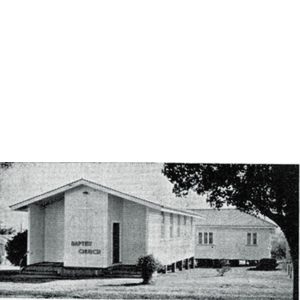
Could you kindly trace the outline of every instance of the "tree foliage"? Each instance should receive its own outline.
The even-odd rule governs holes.
[[[274,221],[281,229],[284,233],[290,247],[294,268],[294,298],[298,300],[298,264],[299,236],[298,231],[299,218],[298,214],[299,206],[299,165],[293,165],[248,164],[172,164],[166,163],[162,172],[173,184],[173,192],[178,196],[186,196],[191,190],[200,195],[207,194],[207,200],[213,207],[220,208],[225,204],[234,205],[240,210],[249,213],[256,214],[260,213]]]
[[[0,162],[0,168],[5,169],[7,169],[12,166],[13,163],[11,162]]]
[[[13,228],[12,228],[0,228],[0,235],[10,235],[16,232],[15,231]]]
[[[27,242],[27,241],[27,230],[23,232],[21,232],[16,235],[10,240],[7,243],[5,247],[7,255],[7,258],[13,265],[22,267],[26,265]]]

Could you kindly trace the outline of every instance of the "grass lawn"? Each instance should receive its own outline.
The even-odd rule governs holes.
[[[280,270],[274,271],[249,271],[245,267],[233,268],[222,277],[217,276],[216,269],[197,269],[173,273],[169,273],[165,275],[159,274],[154,280],[154,284],[148,285],[144,285],[140,284],[142,279],[64,279],[29,277],[24,278],[4,271],[0,272],[0,297],[36,297],[49,298],[53,297],[60,298],[85,298],[118,299],[203,299],[211,300],[216,299],[292,299],[292,280],[288,278],[285,272]]]

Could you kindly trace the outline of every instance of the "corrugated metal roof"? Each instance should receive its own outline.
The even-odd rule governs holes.
[[[278,226],[268,221],[264,220],[259,217],[242,212],[236,209],[219,209],[221,210],[213,209],[191,209],[191,210],[200,214],[206,218],[198,221],[198,225],[211,226],[221,226],[244,227],[253,227],[270,228],[274,228]]]

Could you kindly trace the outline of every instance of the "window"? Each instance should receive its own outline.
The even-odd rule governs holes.
[[[247,245],[251,245],[251,233],[247,233]]]
[[[177,236],[180,237],[180,230],[181,228],[180,227],[180,222],[181,224],[180,220],[181,222],[180,217],[180,215],[178,215],[178,221],[177,232]]]
[[[161,238],[163,239],[165,236],[165,217],[164,212],[161,212]]]
[[[208,239],[207,238],[208,234],[206,231],[204,234],[204,244],[207,244],[208,243]]]
[[[170,238],[173,238],[173,214],[170,214]]]
[[[198,235],[198,244],[210,245],[213,244],[213,233],[211,232],[199,232]]]
[[[253,233],[253,245],[257,245],[257,233]]]
[[[257,245],[257,233],[247,233],[247,245]]]
[[[198,235],[198,244],[202,244],[202,232],[199,232]]]
[[[213,244],[213,233],[211,232],[209,232],[209,244]]]

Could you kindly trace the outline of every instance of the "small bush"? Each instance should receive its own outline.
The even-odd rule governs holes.
[[[231,270],[230,264],[228,260],[222,259],[217,263],[219,263],[221,267],[217,269],[217,271],[219,275],[220,276],[224,276],[225,273]]]
[[[162,267],[159,261],[156,260],[153,256],[154,255],[148,255],[146,256],[141,257],[138,259],[137,266],[142,269],[141,270],[143,281],[144,284],[146,284],[150,283],[152,279],[153,273]]]
[[[13,265],[22,267],[26,266],[27,262],[27,255],[26,257],[27,251],[27,230],[25,231],[21,233],[21,232],[16,235],[10,240],[7,243],[5,247],[7,254],[7,258]]]
[[[256,270],[261,270],[268,271],[275,270],[278,265],[276,261],[276,259],[264,258],[266,259],[261,259],[259,263],[256,268]]]

